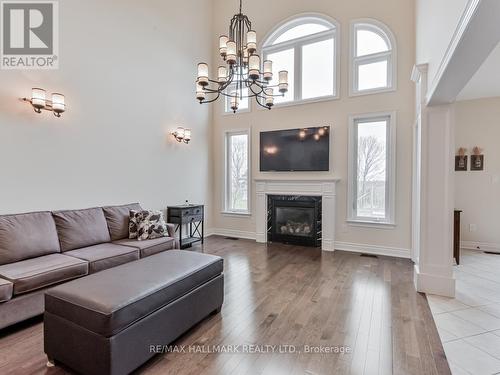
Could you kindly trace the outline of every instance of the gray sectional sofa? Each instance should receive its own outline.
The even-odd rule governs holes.
[[[141,241],[128,238],[129,210],[141,210],[139,203],[130,205],[102,207],[79,210],[28,213],[24,214],[0,216],[0,329],[43,313],[44,309],[44,294],[47,289],[62,283],[165,251],[178,248],[173,225],[168,225],[168,237]]]

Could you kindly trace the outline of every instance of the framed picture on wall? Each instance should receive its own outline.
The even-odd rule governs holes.
[[[467,171],[468,167],[468,156],[466,155],[456,155],[455,158],[455,171]]]
[[[483,171],[484,169],[484,155],[471,155],[471,171]]]

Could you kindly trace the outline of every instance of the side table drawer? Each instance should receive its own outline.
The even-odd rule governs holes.
[[[201,215],[189,215],[191,216],[186,216],[182,218],[183,223],[187,223],[195,221],[201,221],[203,220],[203,216]]]

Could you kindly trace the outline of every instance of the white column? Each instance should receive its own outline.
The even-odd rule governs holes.
[[[419,211],[413,213],[414,220],[419,219],[419,225],[414,225],[413,241],[419,248],[414,250],[415,271],[414,280],[417,291],[427,293],[453,297],[455,293],[455,281],[453,275],[453,232],[454,186],[453,170],[454,160],[454,123],[452,105],[447,105],[432,107],[427,107],[424,102],[425,98],[427,74],[426,69],[420,69],[417,79],[417,87],[420,91],[416,96],[421,99],[417,106],[417,141],[414,150],[414,157],[419,159],[414,168],[420,169],[418,182],[413,193],[419,196],[413,201],[419,203]]]
[[[322,196],[322,250],[327,251],[335,251],[335,235],[336,201],[336,183],[327,183],[323,184],[322,191],[323,189]]]

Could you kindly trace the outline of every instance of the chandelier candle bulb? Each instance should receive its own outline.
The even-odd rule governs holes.
[[[249,60],[249,78],[256,80],[260,77],[260,57],[257,55],[250,55]]]
[[[220,55],[224,58],[226,57],[227,53],[227,44],[229,40],[229,38],[225,35],[221,35],[219,39],[219,47]]]
[[[206,93],[203,88],[204,87],[199,84],[200,83],[196,83],[196,97],[200,102],[205,99],[206,95]]]
[[[288,71],[280,71],[279,74],[279,91],[282,93],[286,93],[288,90]]]
[[[239,99],[238,94],[237,92],[233,92],[231,95],[231,108],[235,113],[238,109],[239,105]]]
[[[52,96],[52,109],[56,117],[60,117],[61,113],[65,112],[65,99],[64,95],[57,93],[53,93]]]
[[[221,85],[227,82],[227,68],[224,66],[219,66],[218,71],[218,81]]]
[[[270,109],[274,104],[274,93],[273,88],[266,88],[264,92],[265,92],[265,102],[266,106]]]
[[[264,79],[268,81],[271,81],[273,76],[272,67],[273,62],[269,60],[265,60],[267,61],[264,61],[263,66],[264,72],[263,70],[264,75]]]
[[[247,48],[250,54],[253,54],[257,49],[257,35],[255,31],[251,30],[247,32]]]
[[[41,109],[45,108],[46,104],[46,92],[44,89],[38,88],[32,88],[31,104],[39,114]]]
[[[235,64],[237,60],[237,47],[236,42],[232,41],[228,41],[227,44],[227,55],[226,59],[229,64]]]
[[[209,84],[209,77],[208,79],[209,72],[208,74],[209,70],[208,65],[205,63],[199,63],[198,66],[198,83],[202,86],[208,86]]]

